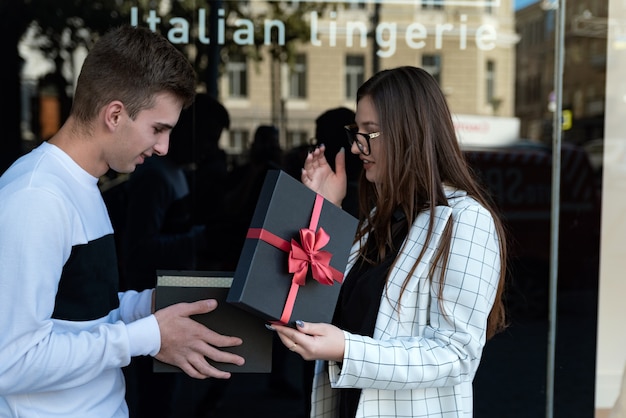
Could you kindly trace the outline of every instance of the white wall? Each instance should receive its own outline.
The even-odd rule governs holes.
[[[609,23],[607,45],[607,68],[603,187],[603,201],[600,273],[600,286],[598,316],[596,383],[595,395],[597,408],[610,408],[614,403],[620,390],[620,385],[626,359],[626,127],[623,122],[626,117],[626,50],[626,4],[621,0],[609,0]],[[585,332],[581,329],[581,338],[585,338]]]

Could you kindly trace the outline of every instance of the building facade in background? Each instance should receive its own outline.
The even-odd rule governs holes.
[[[331,3],[321,13],[313,12],[307,15],[311,37],[297,43],[292,61],[280,63],[280,107],[277,113],[272,108],[272,60],[265,50],[262,61],[256,62],[243,54],[228,56],[219,85],[219,95],[232,117],[231,129],[223,138],[222,145],[229,153],[236,154],[245,150],[258,124],[275,123],[281,130],[281,144],[286,150],[305,143],[313,137],[316,117],[329,108],[343,106],[355,109],[357,87],[378,69],[407,65],[419,66],[426,69],[438,80],[448,99],[453,113],[460,115],[513,118],[515,111],[515,46],[519,39],[516,33],[512,0],[470,2],[465,1],[395,2],[345,2]],[[253,2],[256,13],[263,13],[268,2]],[[238,21],[232,20],[229,24],[236,26]]]
[[[588,0],[568,0],[567,4],[564,40],[565,44],[563,84],[564,140],[578,144],[603,139],[607,44],[608,2]],[[516,12],[516,31],[520,36],[520,41],[517,45],[517,61],[515,75],[516,92],[515,113],[521,120],[521,137],[550,144],[552,140],[552,119],[555,108],[554,84],[555,40],[555,9],[551,9],[549,3],[538,1]]]

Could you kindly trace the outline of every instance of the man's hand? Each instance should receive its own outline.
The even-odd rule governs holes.
[[[238,355],[219,350],[220,347],[229,347],[241,345],[242,341],[239,337],[224,336],[213,331],[194,320],[189,316],[207,313],[214,310],[217,306],[217,301],[212,299],[199,301],[192,303],[179,303],[159,310],[154,313],[160,329],[161,337],[161,348],[155,358],[163,362],[177,366],[190,376],[199,379],[210,377],[226,379],[230,377],[230,373],[219,370],[208,363],[206,358],[219,362],[229,363],[240,365],[244,365],[244,359]]]
[[[333,172],[324,155],[325,146],[323,144],[307,155],[302,172],[301,180],[305,185],[331,202],[340,207],[342,202],[346,195],[347,189],[347,177],[345,167],[345,150],[342,148],[337,154],[335,158],[335,166],[336,172]]]

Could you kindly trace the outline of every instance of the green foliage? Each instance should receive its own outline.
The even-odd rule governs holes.
[[[273,2],[265,2],[265,7],[253,12],[249,6],[238,2],[228,2],[229,8],[229,19],[242,18],[249,19],[254,23],[255,31],[255,37],[254,48],[242,48],[241,46],[232,44],[226,45],[225,51],[243,53],[257,61],[263,60],[265,48],[272,59],[291,63],[295,55],[296,48],[299,43],[305,43],[309,40],[310,32],[308,17],[313,10],[321,14],[329,6],[325,2],[311,2],[275,1]],[[279,45],[275,38],[269,47],[264,45],[264,22],[266,20],[278,20],[284,22],[286,35],[284,45]],[[232,39],[232,32],[237,29],[229,26],[230,35],[227,39]]]
[[[292,63],[298,43],[307,43],[310,29],[308,19],[310,12],[315,11],[322,14],[328,3],[282,1],[264,2],[173,0],[168,11],[160,9],[161,2],[157,0],[28,0],[24,4],[27,11],[21,32],[31,25],[38,46],[47,57],[58,63],[68,58],[75,49],[81,45],[89,48],[95,39],[111,27],[129,23],[131,6],[138,7],[140,17],[146,10],[157,10],[161,18],[159,29],[163,34],[172,28],[169,20],[174,17],[183,17],[195,23],[198,9],[205,8],[208,16],[218,8],[224,8],[226,22],[225,31],[226,44],[218,47],[201,43],[197,37],[191,36],[189,45],[180,46],[192,60],[200,79],[204,81],[209,65],[215,65],[221,69],[230,54],[244,55],[259,63],[268,55],[274,61]],[[254,45],[250,46],[235,45],[232,41],[232,35],[238,28],[233,22],[238,18],[251,20],[255,26]],[[274,42],[269,45],[264,45],[264,23],[266,19],[283,21],[285,26],[286,37],[284,46]],[[214,54],[216,48],[222,50]],[[215,63],[216,58],[221,62]]]
[[[35,35],[39,40],[42,52],[51,59],[73,52],[79,45],[89,47],[97,36],[110,28],[127,22],[130,4],[119,0],[31,0],[28,4],[29,14],[32,18],[31,26],[35,29]]]

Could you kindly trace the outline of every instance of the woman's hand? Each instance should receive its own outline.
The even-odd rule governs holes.
[[[302,172],[301,181],[309,188],[331,202],[340,207],[347,190],[347,178],[345,168],[345,150],[342,148],[337,154],[335,158],[335,164],[336,172],[333,172],[324,155],[325,146],[323,144],[307,155]]]
[[[285,326],[272,324],[271,328],[275,330],[284,345],[292,351],[301,355],[304,360],[327,360],[340,362],[343,361],[345,346],[345,340],[343,331],[335,326],[330,324],[322,323],[309,323],[301,321],[296,321],[297,329]]]

